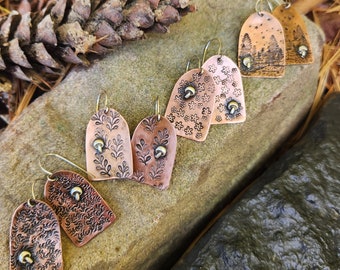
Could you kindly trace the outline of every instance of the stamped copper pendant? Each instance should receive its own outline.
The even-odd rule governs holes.
[[[49,205],[39,200],[28,200],[30,201],[20,205],[13,214],[10,232],[10,269],[54,269],[59,270],[63,269],[62,250],[60,235],[60,229],[57,217]]]
[[[284,75],[285,67],[285,41],[282,27],[279,21],[271,14],[265,11],[257,12],[250,15],[243,25],[240,33],[238,51],[238,65],[243,76],[250,77],[280,77]]]
[[[202,66],[206,71],[210,73],[213,78],[216,87],[215,98],[215,102],[211,124],[239,123],[245,121],[246,117],[246,111],[242,80],[241,74],[236,64],[228,57],[221,55],[216,55],[209,58]]]
[[[134,164],[134,172],[133,179],[139,182],[153,186],[162,190],[167,189],[169,185],[174,164],[175,161],[177,141],[176,132],[174,128],[166,118],[159,116],[151,116],[142,120],[136,128],[131,141]]]
[[[115,221],[115,215],[104,200],[94,188],[85,178],[78,174],[70,171],[58,171],[49,177],[53,180],[48,180],[45,185],[44,195],[46,200],[50,205],[58,216],[61,226],[73,243],[79,247],[84,245],[94,237]]]
[[[115,109],[100,109],[91,118],[88,124],[86,132],[86,164],[90,179],[95,181],[102,180],[116,179],[131,178],[133,171],[133,165],[129,129],[125,120]]]
[[[283,27],[286,45],[286,64],[308,64],[313,62],[313,58],[310,40],[308,34],[307,29],[302,16],[289,4],[287,5],[284,4],[279,6],[274,10],[273,14],[280,22]]]
[[[197,141],[204,141],[206,138],[211,124],[215,95],[215,85],[213,79],[210,74],[203,69],[192,69],[181,76],[175,85],[170,98],[166,111],[165,116],[175,128],[177,135]]]

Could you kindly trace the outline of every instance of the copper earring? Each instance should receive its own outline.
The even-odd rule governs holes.
[[[286,64],[308,64],[313,62],[313,58],[310,40],[308,34],[306,26],[302,17],[291,5],[291,1],[284,1],[285,3],[275,8],[273,14],[280,22],[283,27],[286,45]]]
[[[63,170],[52,173],[46,170],[41,166],[44,172],[48,174],[48,178],[45,184],[44,197],[47,202],[55,212],[59,219],[61,226],[67,235],[75,245],[79,247],[84,245],[114,222],[116,218],[113,212],[105,201],[96,190],[84,177],[77,173],[70,171]],[[55,154],[49,154],[46,156],[55,156],[84,171],[83,169],[59,155]]]
[[[250,77],[266,77],[270,78],[283,77],[285,70],[285,60],[286,54],[284,33],[280,22],[270,13],[262,9],[263,0],[258,0],[256,4],[256,12],[250,15],[243,25],[240,32],[238,50],[238,65],[243,76]],[[266,0],[268,5],[269,5],[268,0]]]
[[[33,198],[22,204],[16,209],[12,217],[10,232],[10,269],[54,269],[59,270],[63,269],[62,249],[60,229],[58,219],[52,208],[49,205],[42,201],[35,199],[32,184],[32,190]]]
[[[199,59],[199,67],[194,69],[189,70],[190,61],[188,61],[186,72],[179,78],[174,87],[166,109],[165,116],[171,123],[174,127],[177,135],[196,141],[204,141],[208,134],[212,118],[212,114],[214,106],[215,90],[215,85],[212,77],[205,69],[201,67]]]
[[[107,108],[107,96],[105,92],[105,106],[103,109],[99,109],[99,105],[101,94],[98,96],[97,101],[96,113],[92,115],[86,130],[86,159],[87,171],[90,173],[89,178],[94,181],[103,180],[131,178],[133,171],[133,165],[130,138],[130,134],[127,122],[116,110]]]
[[[167,189],[170,183],[171,175],[175,160],[177,140],[175,129],[168,120],[160,115],[159,110],[159,101],[157,97],[155,108],[155,114],[143,119],[138,125],[135,130],[131,141],[132,147],[134,166],[134,173],[132,179],[142,183],[147,184],[162,190]]]
[[[218,39],[213,39],[208,41],[204,49],[202,60],[203,64],[202,66],[213,78],[216,87],[215,102],[211,124],[239,123],[245,121],[246,117],[246,110],[242,79],[240,71],[236,64],[231,59],[226,56],[221,54],[221,41]],[[218,53],[205,61],[208,48],[213,40],[219,41],[219,46]]]

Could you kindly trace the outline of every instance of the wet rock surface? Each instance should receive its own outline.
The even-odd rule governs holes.
[[[339,140],[340,128],[339,108],[340,104],[340,94],[335,94],[327,101],[315,122],[302,140],[271,166],[265,172],[233,206],[225,212],[211,229],[195,246],[173,269],[177,270],[182,269],[340,269],[340,187],[339,183],[340,171],[340,144]]]
[[[286,139],[306,114],[311,104],[316,89],[323,37],[316,26],[307,20],[308,30],[311,37],[315,61],[312,65],[287,66],[284,78],[277,79],[243,78],[247,117],[245,123],[211,126],[206,142],[200,143],[178,137],[176,158],[169,188],[163,191],[129,180],[108,181],[92,183],[114,212],[117,218],[113,224],[81,248],[75,246],[62,231],[62,242],[64,269],[157,269],[164,265],[170,265],[207,223],[215,211],[219,211],[235,192],[241,189],[266,160]],[[163,114],[175,83],[185,71],[188,58],[193,60],[191,67],[195,67],[195,55],[201,55],[208,40],[219,36],[223,45],[222,52],[235,62],[240,28],[245,19],[254,11],[254,1],[245,1],[240,8],[238,1],[212,0],[195,0],[198,11],[186,16],[165,35],[151,34],[145,39],[126,43],[89,67],[73,69],[58,87],[38,99],[15,121],[1,134],[0,149],[0,226],[1,230],[0,251],[6,257],[9,251],[8,245],[11,216],[17,206],[32,197],[31,193],[32,183],[36,182],[34,190],[37,199],[43,199],[43,192],[46,175],[39,167],[39,158],[47,171],[67,170],[78,171],[73,167],[59,160],[44,156],[49,153],[57,153],[85,168],[85,128],[95,111],[97,95],[104,90],[108,93],[108,106],[118,111],[127,120],[131,135],[142,118],[155,114],[153,101],[159,96],[160,110]],[[211,44],[206,57],[216,54],[219,44]],[[3,263],[0,268],[7,269],[8,265]]]

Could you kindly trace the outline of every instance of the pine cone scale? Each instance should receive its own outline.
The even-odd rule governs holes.
[[[8,51],[8,55],[10,59],[14,63],[27,68],[32,68],[32,66],[29,62],[24,52],[19,45],[19,42],[17,38],[15,38],[10,41],[9,40]]]
[[[42,42],[46,44],[51,44],[49,45],[57,46],[58,41],[54,29],[54,24],[50,15],[46,15],[42,20],[42,21],[37,24],[37,28],[35,42]]]

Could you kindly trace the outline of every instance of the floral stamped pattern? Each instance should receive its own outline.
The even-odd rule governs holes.
[[[92,116],[88,124],[86,134],[86,158],[87,170],[89,173],[89,178],[92,180],[102,180],[128,178],[132,177],[133,165],[130,141],[130,135],[127,123],[123,117],[118,112],[113,109],[102,109]]]
[[[165,116],[175,128],[177,135],[190,139],[198,141],[203,141],[206,139],[210,126],[215,98],[215,85],[212,75],[204,69],[192,69],[181,76],[175,85],[170,98],[166,111]]]
[[[39,200],[29,200],[31,201],[22,204],[18,207],[13,215],[12,220],[10,234],[10,269],[26,269],[30,270],[39,269],[52,269],[56,270],[63,269],[62,252],[59,223],[57,217],[49,205]]]
[[[214,80],[216,88],[214,109],[211,124],[239,123],[245,121],[246,117],[246,111],[242,80],[241,74],[236,64],[228,57],[221,55],[216,55],[209,58],[202,66],[205,70],[210,73]]]
[[[137,127],[131,140],[134,166],[133,180],[150,185],[162,190],[168,188],[175,160],[177,140],[175,129],[166,118],[162,117],[158,120],[156,116],[151,116],[142,120]]]
[[[45,187],[45,192],[44,196],[46,200],[50,205],[58,216],[61,226],[73,243],[79,247],[84,245],[111,224],[115,219],[115,215],[104,200],[85,178],[78,174],[68,171],[58,171],[50,177],[52,180],[46,182]]]

